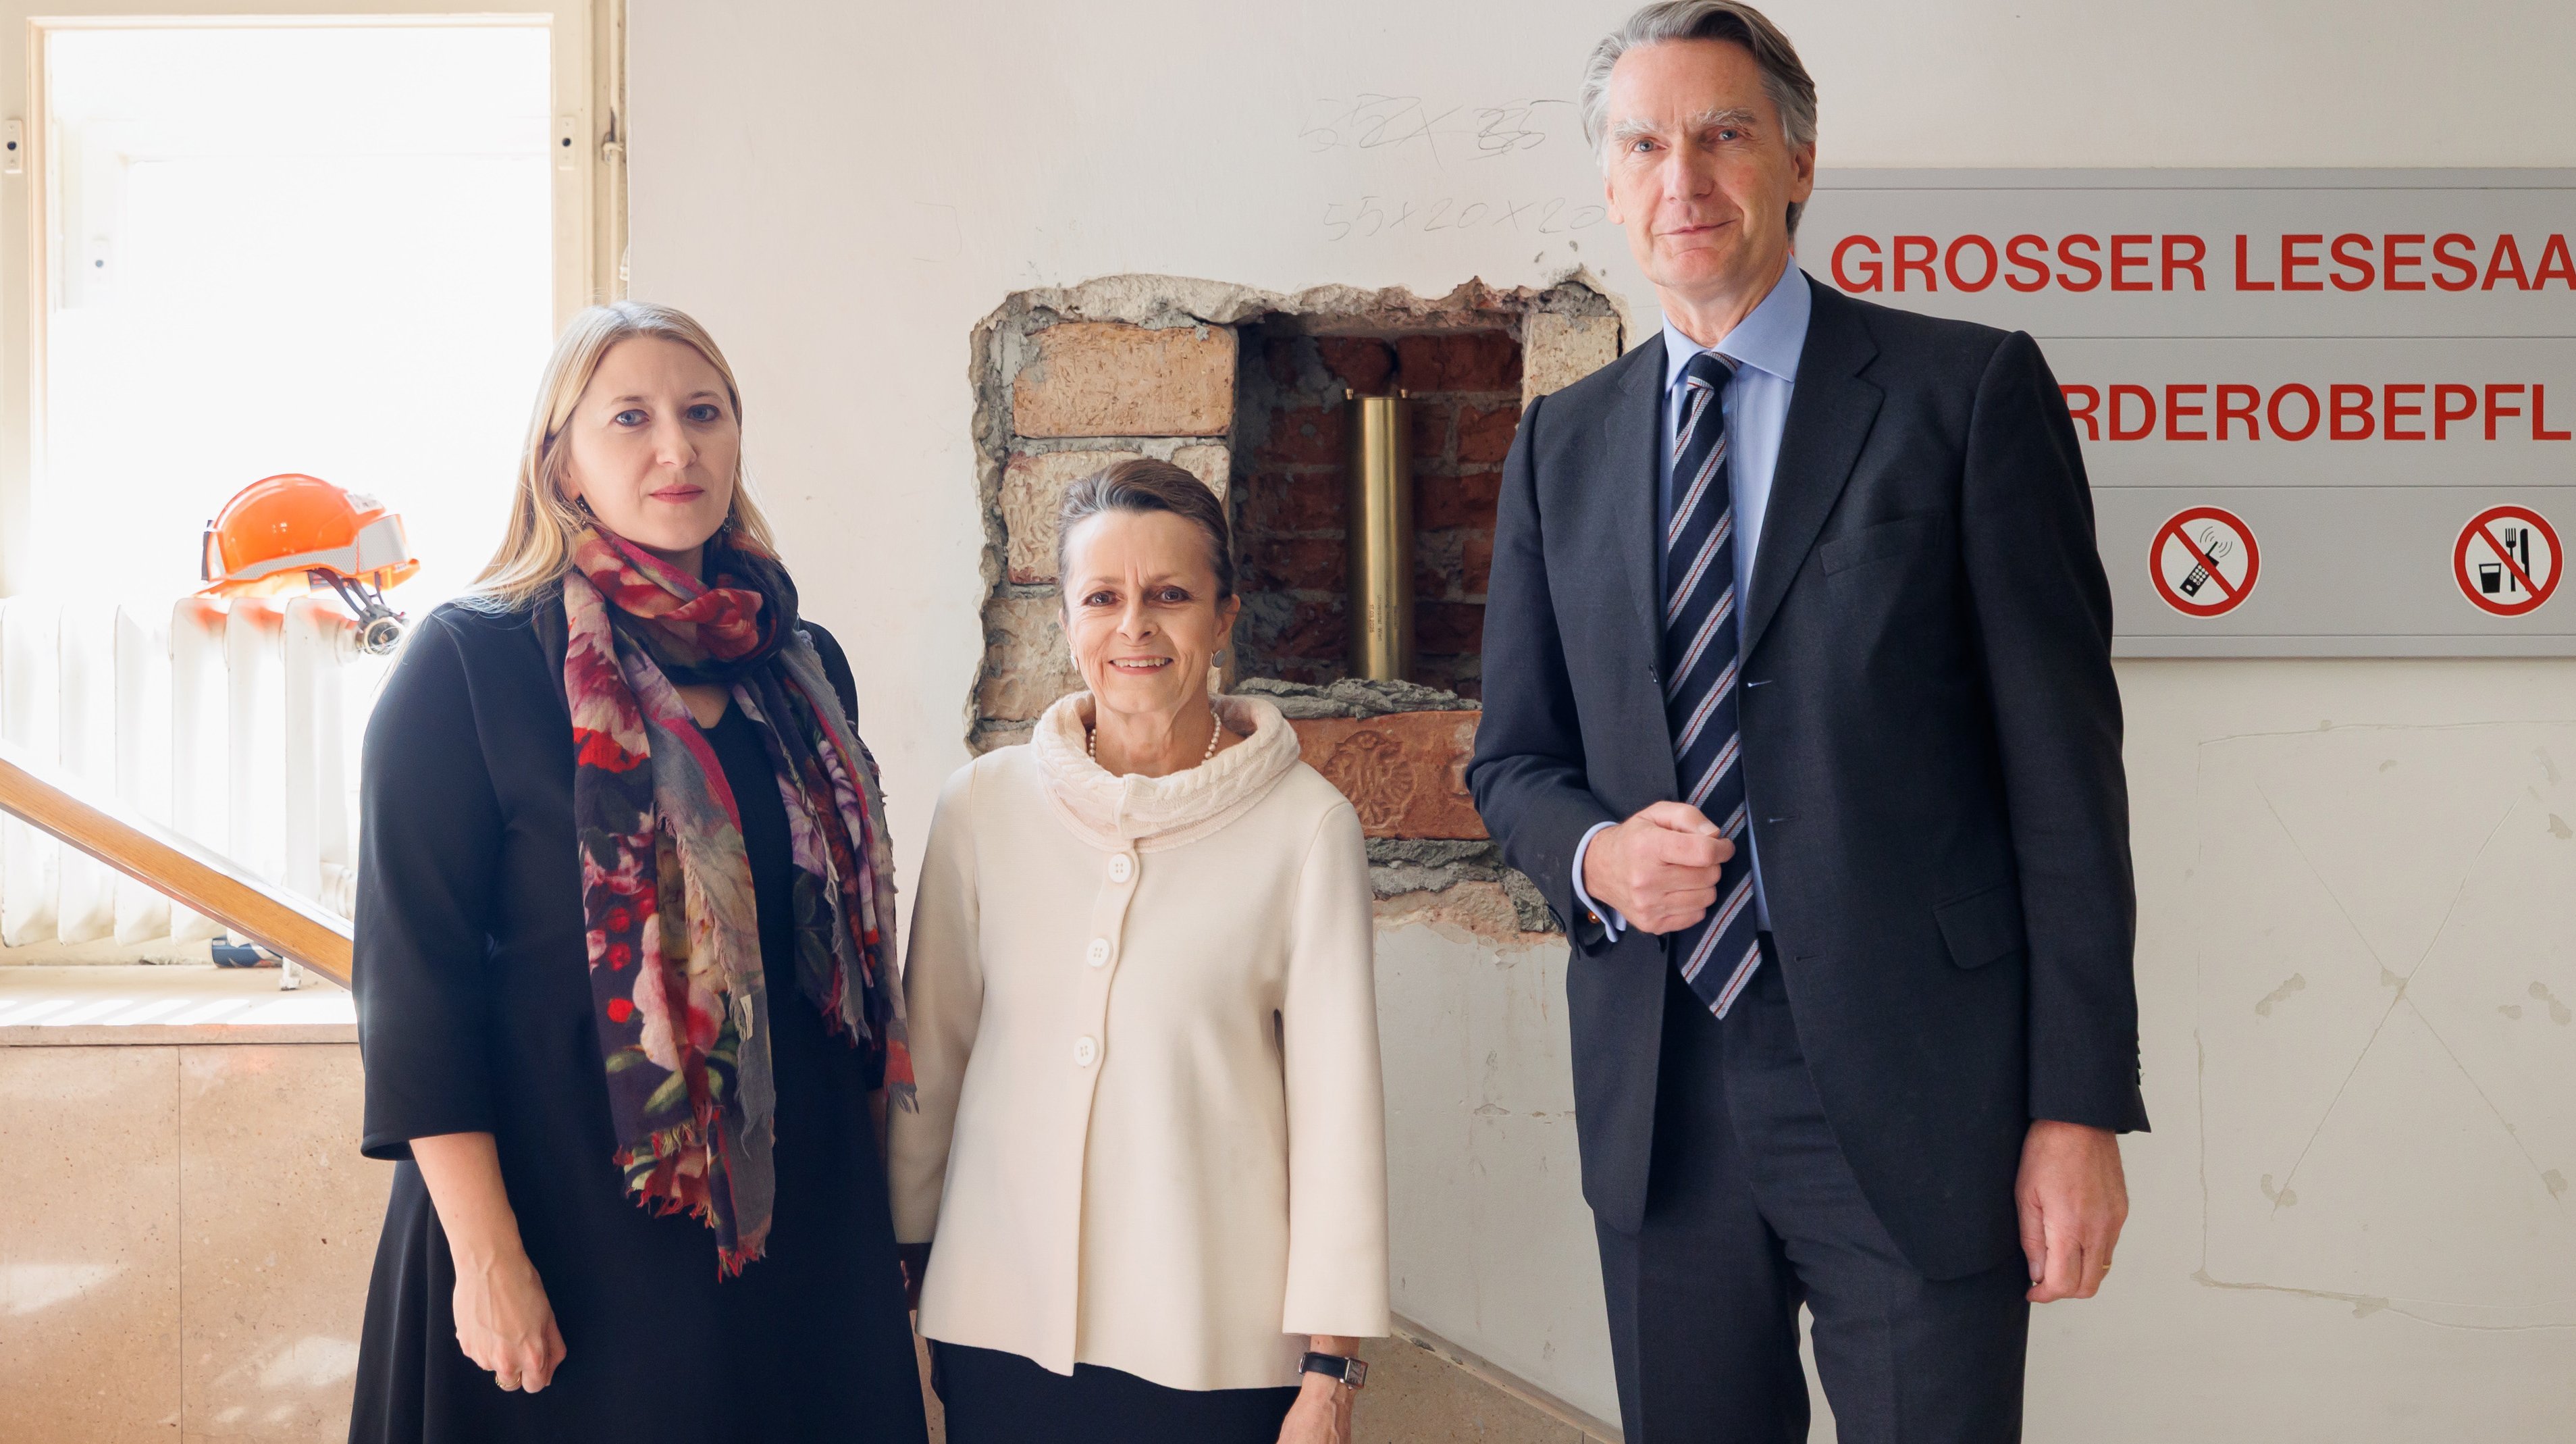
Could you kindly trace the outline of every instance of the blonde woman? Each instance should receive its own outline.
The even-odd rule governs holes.
[[[1383,1110],[1372,981],[1371,894],[1360,824],[1349,802],[1300,759],[1295,733],[1267,701],[1210,695],[1207,679],[1237,613],[1222,505],[1198,479],[1170,463],[1133,459],[1074,485],[1060,513],[1059,552],[1067,636],[1089,692],[1054,704],[1027,745],[994,751],[954,775],[939,800],[920,885],[905,983],[921,1109],[895,1115],[891,1153],[897,1227],[923,1277],[919,1329],[931,1341],[950,1443],[1339,1444],[1348,1439],[1358,1337],[1384,1334],[1388,1320]]]
[[[856,737],[849,667],[829,635],[797,617],[796,594],[742,478],[740,392],[715,342],[684,314],[620,302],[579,315],[560,340],[540,388],[504,540],[473,599],[434,610],[410,638],[367,730],[355,976],[366,1077],[364,1151],[398,1162],[366,1312],[350,1437],[365,1441],[919,1441],[925,1429],[877,1142],[885,1092],[911,1088],[892,952],[892,882],[874,766]]]

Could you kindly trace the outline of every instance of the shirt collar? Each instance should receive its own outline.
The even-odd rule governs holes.
[[[1687,363],[1704,350],[1715,349],[1737,362],[1794,384],[1812,309],[1810,284],[1792,256],[1781,279],[1764,299],[1713,348],[1704,348],[1679,331],[1667,318],[1663,326],[1667,362],[1666,391],[1678,383]]]

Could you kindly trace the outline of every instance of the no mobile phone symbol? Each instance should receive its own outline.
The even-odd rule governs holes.
[[[2190,617],[2212,618],[2236,609],[2251,593],[2260,574],[2261,551],[2251,528],[2234,514],[2218,507],[2195,507],[2176,514],[2160,526],[2150,547],[2149,572],[2158,593],[2169,606]]]

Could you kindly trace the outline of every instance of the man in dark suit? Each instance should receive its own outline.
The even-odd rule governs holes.
[[[2142,1128],[2131,959],[2134,913],[2109,603],[2077,441],[2056,384],[2030,337],[1867,305],[1807,279],[1790,254],[1797,216],[1813,187],[1815,90],[1786,39],[1754,9],[1731,0],[1666,0],[1642,10],[1596,51],[1583,102],[1616,218],[1663,305],[1663,334],[1527,410],[1507,464],[1485,628],[1485,708],[1470,783],[1489,827],[1567,923],[1573,1060],[1585,1193],[1596,1215],[1624,1426],[1632,1443],[1803,1439],[1808,1422],[1796,1314],[1810,1308],[1818,1369],[1845,1443],[2017,1439],[2029,1304],[2095,1293],[2126,1215],[2117,1133]]]

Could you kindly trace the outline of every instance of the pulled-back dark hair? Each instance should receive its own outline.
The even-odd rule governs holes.
[[[1109,512],[1141,513],[1168,512],[1194,524],[1206,535],[1220,600],[1235,595],[1235,573],[1223,503],[1204,482],[1187,470],[1171,462],[1146,458],[1119,461],[1075,482],[1066,492],[1058,513],[1057,572],[1060,579],[1066,577],[1069,536],[1078,523]]]

